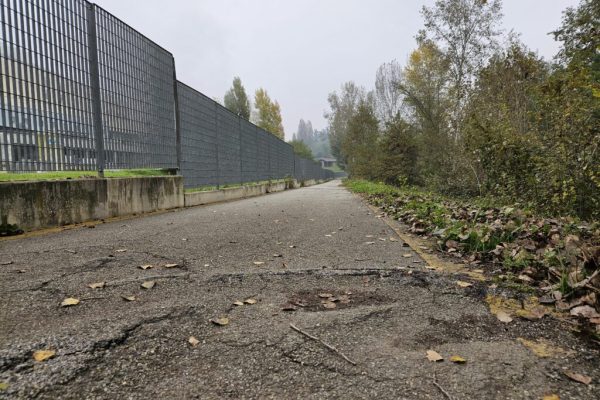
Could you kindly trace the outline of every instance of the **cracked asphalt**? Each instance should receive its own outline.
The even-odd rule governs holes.
[[[597,349],[547,318],[535,322],[518,320],[508,325],[498,322],[485,305],[486,282],[475,282],[468,289],[457,286],[455,281],[466,277],[434,272],[395,234],[394,230],[359,199],[335,182],[244,200],[98,224],[93,228],[79,227],[57,233],[0,241],[0,398],[77,399],[444,399],[539,399],[548,394],[560,394],[560,399],[599,399],[600,368]],[[562,348],[562,353],[541,359],[519,342],[519,337],[535,340],[542,338]],[[591,386],[570,381],[563,375],[566,367],[593,377]],[[352,365],[334,351],[290,328],[290,323],[330,345],[356,363]],[[55,357],[40,363],[31,358],[34,350],[56,350]],[[437,364],[427,360],[424,353],[432,348],[447,359]],[[69,296],[81,299],[77,306],[60,307],[61,301]],[[331,294],[336,308],[324,308],[320,295]],[[468,359],[462,366],[447,361],[452,354]],[[230,324],[219,327],[209,320],[225,316]],[[257,304],[234,306],[232,302],[255,298]],[[87,284],[105,281],[105,288],[91,289]],[[157,283],[152,289],[143,289],[140,284],[151,280]],[[194,348],[187,341],[191,335],[200,341]],[[126,301],[122,296],[135,296],[135,301]]]

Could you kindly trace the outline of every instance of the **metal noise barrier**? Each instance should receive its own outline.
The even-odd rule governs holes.
[[[295,156],[290,145],[236,115],[194,89],[177,80],[173,55],[122,21],[95,4],[82,0],[0,0],[0,171],[10,172],[45,171],[98,171],[101,176],[105,169],[159,168],[181,170],[186,187],[215,186],[289,178],[301,180],[334,178],[331,171],[322,169],[317,163]]]

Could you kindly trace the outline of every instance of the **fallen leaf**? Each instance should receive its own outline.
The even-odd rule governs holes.
[[[238,306],[243,306],[244,304],[244,303],[238,300],[238,301],[233,302],[233,305]]]
[[[80,300],[76,298],[66,298],[61,302],[61,306],[63,307],[74,306],[79,304],[80,302]]]
[[[583,384],[588,385],[592,382],[592,378],[588,376],[577,373],[568,370],[564,372],[566,376],[570,378],[572,380]]]
[[[462,364],[466,363],[466,359],[463,358],[463,357],[456,355],[450,357],[450,361],[454,363],[461,364]]]
[[[223,317],[222,315],[222,317],[210,319],[209,321],[216,325],[220,326],[224,326],[229,324],[229,320],[227,317]]]
[[[282,257],[282,255],[280,254],[273,254],[273,257],[278,258]]]
[[[323,307],[327,309],[334,309],[338,306],[333,302],[331,301],[327,301],[322,303]]]
[[[386,241],[386,239],[384,238],[379,238],[380,241]]]
[[[552,395],[543,395],[545,396],[541,399],[544,400],[560,400],[560,398],[559,396],[555,394],[550,394]]]
[[[33,353],[33,357],[35,361],[40,362],[42,362],[54,357],[56,355],[56,351],[52,350],[38,350]]]
[[[366,238],[372,238],[375,236],[371,235],[365,235]]]
[[[177,267],[180,265],[176,263],[171,263],[169,264],[165,264],[164,267],[168,269]]]
[[[600,315],[593,307],[586,305],[582,306],[579,306],[572,309],[571,308],[570,314],[574,316],[578,316],[590,319],[593,318],[600,318]]]
[[[204,264],[204,267],[210,267],[210,265],[208,264]]]
[[[290,245],[289,248],[296,248],[296,245]]]
[[[326,234],[325,237],[332,237],[332,235],[330,234]]]
[[[127,251],[127,249],[117,249],[116,252],[118,253],[122,253]]]
[[[141,286],[142,288],[147,289],[152,289],[156,284],[156,282],[154,281],[146,281],[141,284]]]
[[[283,311],[291,312],[292,311],[296,311],[297,309],[297,307],[291,304],[286,304],[280,309]]]
[[[9,265],[13,264],[13,261],[2,261],[1,263],[0,261],[0,265],[3,266]]]
[[[8,383],[4,382],[0,382],[0,391],[4,391],[8,389],[9,386]]]
[[[389,241],[394,242],[398,242],[398,239],[394,238],[395,237],[391,237],[390,239],[389,237]]]
[[[153,266],[151,265],[142,265],[138,267],[141,268],[139,269],[145,270],[153,268]]]
[[[251,298],[244,300],[244,303],[251,305],[253,305],[257,303],[257,300],[252,298]]]
[[[436,362],[443,361],[443,357],[438,353],[437,352],[432,350],[428,350],[426,353],[426,357],[427,357],[429,361]]]
[[[333,295],[329,293],[320,293],[319,292],[318,297],[323,298],[328,298],[333,297]]]
[[[136,300],[136,297],[134,296],[130,296],[122,295],[121,297],[125,300],[131,302]]]
[[[408,258],[412,257],[412,254],[408,253],[404,254],[403,253],[403,257]]]
[[[537,356],[541,358],[546,358],[561,354],[567,354],[568,352],[564,349],[560,347],[556,346],[544,339],[529,340],[522,338],[516,338],[520,343],[526,347]]]
[[[189,336],[188,343],[193,347],[195,347],[201,342],[193,336],[191,336],[190,338]]]
[[[97,283],[92,283],[88,284],[88,287],[92,289],[99,289],[104,288],[106,283],[104,282],[95,282]]]
[[[471,283],[458,280],[457,282],[456,280],[457,285],[463,288],[465,288],[473,286]]]
[[[253,264],[259,266],[264,264],[265,263],[260,261],[256,261],[254,262],[253,263]]]
[[[501,322],[505,323],[509,323],[513,321],[513,319],[509,314],[505,312],[500,310],[496,314],[497,319]]]
[[[371,242],[373,241],[369,242],[365,242],[365,245],[371,245],[375,244],[375,242]]]
[[[533,307],[530,309],[520,309],[516,311],[516,315],[522,318],[533,321],[538,320],[545,316],[547,313],[546,307],[540,305],[538,306]]]

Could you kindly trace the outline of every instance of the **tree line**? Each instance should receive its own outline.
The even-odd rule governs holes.
[[[581,0],[578,6],[564,11],[561,25],[552,33],[560,45],[560,52],[549,62],[529,49],[514,33],[505,34],[499,29],[503,13],[501,0],[437,0],[433,7],[422,7],[423,28],[416,36],[416,47],[404,65],[394,61],[381,65],[376,74],[375,89],[368,91],[350,81],[328,96],[330,110],[327,114],[332,152],[351,176],[381,181],[396,185],[413,185],[456,196],[489,196],[523,204],[543,213],[579,216],[585,219],[597,219],[600,215],[600,71],[600,2],[596,0]]]
[[[254,110],[242,83],[240,77],[234,77],[232,87],[225,93],[223,101],[225,107],[240,117],[252,122],[261,128],[284,140],[285,134],[282,122],[281,111],[278,101],[272,100],[265,89],[260,88],[255,91],[254,102]]]

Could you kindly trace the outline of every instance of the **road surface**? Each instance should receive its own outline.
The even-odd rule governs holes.
[[[0,397],[52,399],[151,399],[442,399],[541,399],[544,394],[560,393],[565,398],[598,398],[598,387],[569,381],[562,372],[564,368],[577,368],[598,380],[598,359],[569,332],[557,329],[552,321],[501,323],[487,311],[484,282],[466,289],[456,285],[457,276],[433,272],[366,204],[335,182],[234,202],[175,211],[42,235],[0,241]],[[517,340],[521,336],[532,340],[543,337],[560,345],[565,352],[541,359]],[[32,354],[39,350],[52,350],[56,355],[44,361],[35,361]],[[424,356],[429,349],[444,355],[446,361],[433,363]],[[61,307],[65,297],[81,300],[76,306]],[[467,359],[464,365],[448,361],[452,354]],[[220,326],[213,322],[226,317],[229,324]],[[104,283],[104,288],[88,288],[90,283]],[[143,282],[155,282],[155,287],[144,289]],[[247,300],[256,304],[232,305]],[[195,346],[189,343],[190,336],[198,340]]]

